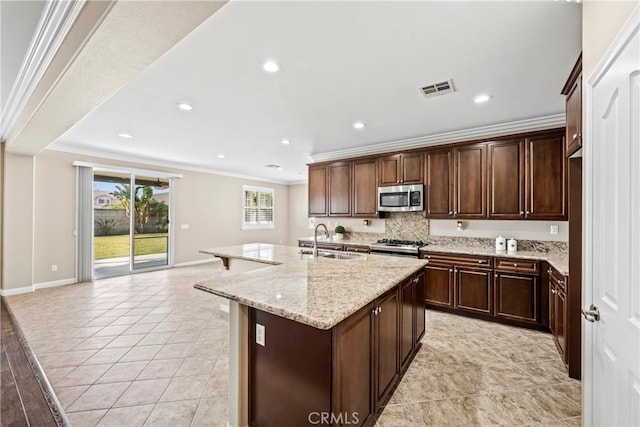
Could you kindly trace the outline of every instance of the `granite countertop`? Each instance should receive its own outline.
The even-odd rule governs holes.
[[[521,251],[512,252],[502,251],[497,251],[492,248],[478,247],[458,245],[428,245],[420,248],[421,251],[428,252],[455,253],[470,255],[480,255],[520,259],[530,259],[546,261],[562,274],[566,276],[569,276],[568,259],[568,254],[564,252]]]
[[[265,263],[265,268],[213,279],[195,284],[197,288],[279,316],[321,329],[330,329],[426,265],[426,260],[361,254],[352,259],[332,259],[320,257],[302,256],[298,247],[257,243],[207,249],[199,252],[215,256]]]

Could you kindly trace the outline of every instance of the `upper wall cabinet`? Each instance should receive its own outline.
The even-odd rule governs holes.
[[[526,205],[525,218],[533,220],[568,220],[567,185],[567,163],[564,136],[564,132],[541,135],[525,139],[526,155]]]
[[[378,184],[381,186],[402,184],[400,185],[418,184],[423,183],[423,152],[416,152],[414,153],[402,153],[378,158]]]
[[[351,216],[351,162],[339,162],[328,165],[328,204],[329,216]]]
[[[488,198],[489,202],[488,219],[567,220],[566,183],[566,161],[564,153],[564,140],[562,132],[554,132],[523,139],[506,140],[487,143],[488,153]]]
[[[308,171],[308,215],[312,217],[315,216],[327,216],[328,212],[327,207],[327,191],[328,177],[327,175],[328,167],[325,165],[316,166],[311,164]]]
[[[582,57],[580,55],[571,73],[569,78],[562,91],[562,95],[566,95],[566,142],[567,146],[566,151],[569,157],[582,147]]]
[[[486,144],[466,144],[445,149],[428,150],[425,155],[426,170],[425,175],[426,188],[425,193],[425,214],[427,218],[469,219],[486,218]]]
[[[370,159],[368,160],[361,160],[352,162],[353,185],[352,198],[352,216],[357,217],[373,217],[377,215],[377,200],[376,159]]]

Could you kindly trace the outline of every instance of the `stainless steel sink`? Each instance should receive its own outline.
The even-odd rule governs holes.
[[[359,255],[347,254],[338,252],[334,252],[318,251],[318,257],[346,260],[350,259],[359,258]],[[309,255],[313,256],[313,250],[300,250],[301,256],[305,255]]]

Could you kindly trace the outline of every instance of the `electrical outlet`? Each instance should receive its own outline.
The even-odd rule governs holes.
[[[189,224],[181,224],[180,227],[180,229],[185,230],[189,229]]]
[[[55,265],[51,265],[51,271],[53,272],[57,272],[58,268],[58,266],[54,264]]]
[[[555,234],[556,236],[559,232],[559,226],[557,225],[551,225],[550,228],[550,234]]]
[[[260,324],[256,324],[256,342],[258,345],[265,346],[265,326]]]

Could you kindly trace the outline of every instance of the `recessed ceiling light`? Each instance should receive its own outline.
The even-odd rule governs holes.
[[[218,154],[217,157],[221,159],[225,157],[225,155],[223,154]]]
[[[263,64],[263,68],[266,72],[273,73],[278,72],[280,68],[279,64],[274,61],[269,60],[271,61],[267,61]]]
[[[278,172],[279,171],[283,171],[283,168],[281,167],[277,167]]]
[[[193,106],[187,103],[178,103],[177,106],[180,110],[186,111],[190,111],[193,110]]]
[[[284,145],[288,145],[292,142],[291,141],[287,139],[284,139],[280,142]]]
[[[122,138],[126,139],[130,139],[134,137],[130,134],[126,133],[118,133],[117,135]]]
[[[358,121],[354,123],[353,126],[355,129],[364,129],[362,128],[366,127],[366,123],[365,123],[361,121]]]
[[[491,95],[483,94],[481,95],[479,95],[474,98],[474,103],[479,104],[484,103],[490,100],[492,97]]]

